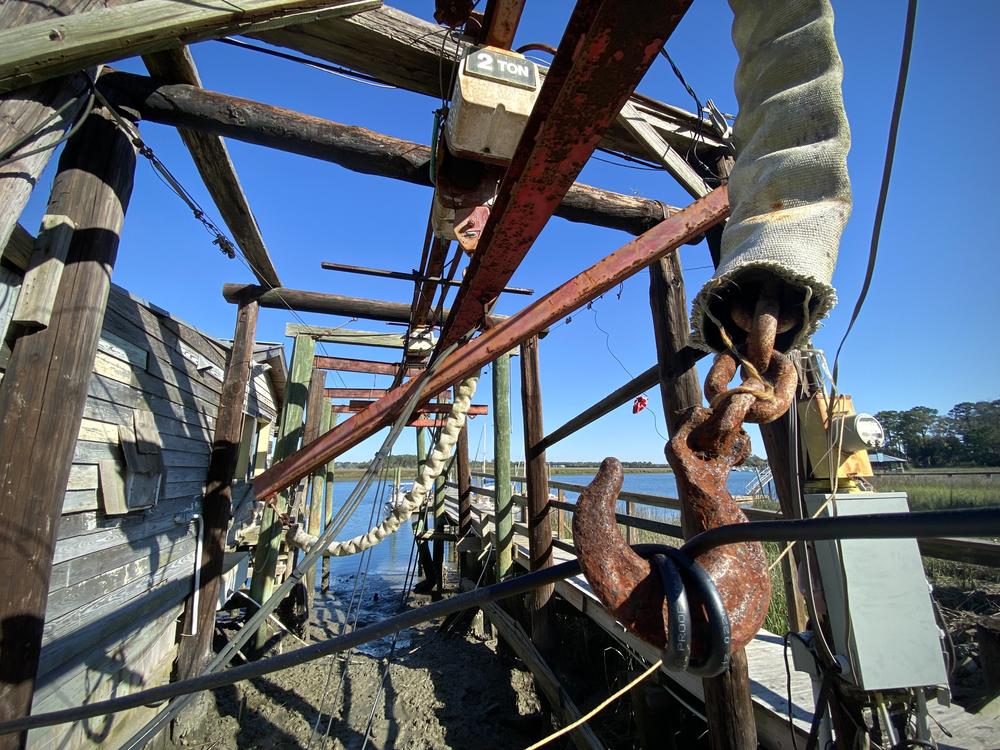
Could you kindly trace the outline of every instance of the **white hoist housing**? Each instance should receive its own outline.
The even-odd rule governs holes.
[[[535,63],[516,53],[487,46],[471,48],[461,63],[452,96],[451,108],[446,122],[445,135],[448,149],[457,155],[503,163],[511,159],[532,109],[540,86],[538,71]]]

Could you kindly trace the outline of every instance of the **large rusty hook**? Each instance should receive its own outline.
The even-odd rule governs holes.
[[[583,573],[597,596],[626,628],[653,646],[663,649],[676,642],[677,633],[670,633],[672,615],[668,602],[677,595],[667,591],[656,562],[645,560],[627,545],[618,530],[615,508],[623,480],[622,466],[617,459],[606,457],[594,479],[580,496],[573,522],[574,541]],[[709,551],[694,560],[714,584],[729,622],[729,648],[736,649],[745,646],[761,628],[770,597],[770,585],[763,548],[757,542],[723,546]],[[695,511],[709,527],[747,520],[725,488],[726,470],[720,472],[723,494],[706,495],[718,491],[716,479],[711,477],[704,493],[694,486],[688,490],[696,495]],[[710,634],[720,623],[710,621],[703,592],[688,590],[686,602],[690,616],[691,662],[703,664],[709,660]],[[690,448],[685,449],[691,427],[685,425],[670,444],[679,440],[685,447],[679,446],[685,464],[696,458]]]

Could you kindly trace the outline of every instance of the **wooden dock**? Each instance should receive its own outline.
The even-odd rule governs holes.
[[[802,672],[791,670],[792,723],[795,729],[795,740],[793,744],[789,723],[788,691],[782,635],[762,630],[746,648],[755,721],[761,746],[775,750],[791,750],[796,746],[803,747],[808,736],[814,710],[814,699],[810,677]],[[933,703],[928,706],[932,717],[931,734],[941,750],[988,750],[1000,746],[1000,720],[980,717],[954,705],[948,707]],[[626,631],[600,603],[581,573],[556,583],[557,594],[624,646],[650,665],[660,658],[658,650]],[[696,710],[703,704],[704,696],[701,677],[662,669],[662,674],[669,682],[669,689],[677,691],[676,697]],[[473,488],[472,525],[473,533],[486,544],[492,544],[494,515],[491,498],[476,494]],[[514,522],[513,560],[525,569],[529,565],[528,542],[524,523]],[[553,551],[555,564],[573,559],[575,555],[568,549],[571,545],[560,543]],[[447,498],[447,511],[452,518],[458,518],[457,497],[452,491]]]

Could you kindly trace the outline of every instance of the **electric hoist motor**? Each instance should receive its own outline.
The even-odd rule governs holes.
[[[540,84],[537,66],[523,55],[487,46],[471,48],[460,64],[445,128],[445,136],[448,149],[455,155],[500,163],[508,162],[513,155],[536,100]]]
[[[439,153],[436,162],[435,192],[432,210],[433,233],[439,238],[458,241],[466,252],[473,252],[486,221],[504,168],[514,154],[540,89],[540,75],[535,63],[516,53],[487,46],[471,48],[460,63],[441,140],[445,153]]]

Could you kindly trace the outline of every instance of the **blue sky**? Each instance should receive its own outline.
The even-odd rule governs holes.
[[[922,404],[945,411],[958,401],[998,399],[994,287],[1000,275],[992,193],[987,186],[993,160],[986,134],[1000,114],[994,49],[1000,6],[988,0],[948,3],[924,0],[918,11],[916,37],[879,262],[871,294],[842,355],[840,383],[860,410],[903,409]],[[285,286],[410,302],[410,284],[321,271],[321,259],[408,271],[418,263],[431,192],[424,188],[352,173],[331,164],[231,141],[231,154]],[[845,68],[845,101],[854,139],[849,159],[855,210],[845,233],[834,281],[841,301],[814,341],[833,357],[863,279],[898,66],[906,0],[867,3],[834,1],[837,37]],[[221,255],[202,228],[145,164],[140,162],[114,276],[115,282],[212,334],[231,337],[235,310],[221,299],[222,283],[254,280],[242,265]],[[379,88],[210,41],[193,47],[205,87],[428,143],[436,100],[403,91]],[[544,422],[549,431],[655,362],[645,273],[626,281],[619,298],[612,292],[552,331],[541,346]],[[736,60],[729,33],[731,13],[722,0],[698,0],[667,44],[670,52],[702,100],[712,97],[724,112],[737,110],[731,86]],[[511,282],[544,293],[628,241],[624,233],[552,219]],[[549,460],[620,459],[663,461],[659,393],[653,388],[648,411],[634,416],[627,405],[549,450]],[[685,206],[689,199],[666,174],[591,161],[579,179],[593,185]],[[147,143],[213,215],[218,216],[174,130],[147,123],[141,129]],[[573,3],[568,0],[529,1],[515,44],[538,42],[557,44]],[[692,103],[663,60],[657,60],[638,90],[690,110]],[[690,299],[710,275],[708,250],[704,245],[680,249]],[[258,339],[280,341],[291,314],[262,310]],[[46,204],[51,165],[22,220],[34,231]],[[523,456],[516,358],[512,376],[513,455]],[[387,359],[387,351],[325,345],[328,354]],[[348,374],[329,376],[328,385],[370,386],[386,379]],[[432,0],[396,0],[396,6],[430,20]],[[471,421],[471,448],[475,454],[482,432],[490,433],[489,417]],[[377,446],[371,439],[344,455],[349,461],[369,458]],[[515,313],[529,298],[501,297],[497,311]],[[303,314],[309,324],[342,325],[347,319]],[[476,402],[490,403],[489,373],[485,374]],[[374,322],[358,321],[351,328],[400,331]],[[396,452],[412,452],[412,435],[405,433]],[[124,61],[116,67],[145,72],[137,61]],[[754,428],[755,452],[763,452]]]

